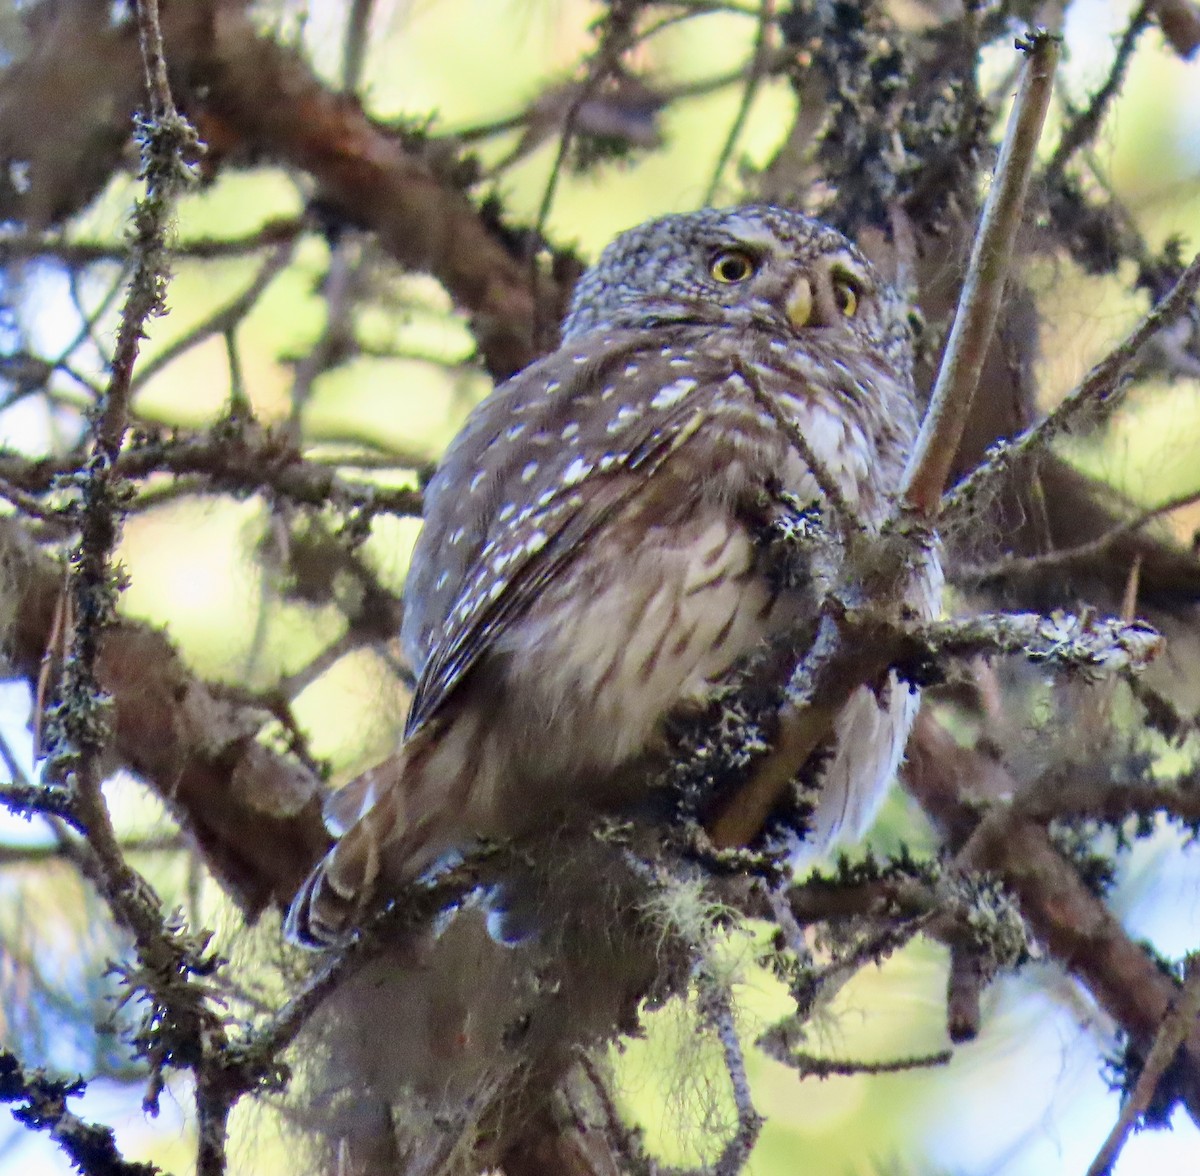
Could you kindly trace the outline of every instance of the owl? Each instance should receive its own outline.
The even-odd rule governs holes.
[[[418,679],[399,752],[331,797],[326,820],[338,840],[292,904],[288,928],[294,940],[313,947],[337,943],[408,881],[479,840],[526,836],[574,811],[620,812],[647,777],[630,770],[662,749],[667,722],[703,698],[743,659],[814,616],[812,593],[771,572],[760,539],[764,493],[818,502],[818,480],[780,420],[788,417],[865,529],[878,529],[899,484],[918,426],[905,307],[858,250],[840,233],[800,214],[765,205],[671,215],[620,234],[578,283],[558,348],[499,387],[473,411],[427,488],[425,519],[408,575],[402,641]],[[908,686],[892,681],[881,690],[863,687],[844,706],[819,769],[819,798],[806,836],[814,849],[863,829],[896,771],[918,701]],[[908,587],[910,609],[927,616],[937,607],[938,577],[933,565]]]

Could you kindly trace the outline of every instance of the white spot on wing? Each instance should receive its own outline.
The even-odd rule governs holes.
[[[608,425],[606,431],[611,434],[617,432],[641,415],[641,408],[626,405],[621,407],[616,416]]]
[[[575,485],[582,481],[590,471],[591,465],[581,457],[576,457],[564,471],[562,477],[562,484],[567,487]]]
[[[650,402],[650,407],[654,409],[665,409],[680,402],[685,397],[697,386],[697,380],[685,377],[676,380],[660,389]]]
[[[528,483],[537,473],[539,466],[537,461],[531,461],[525,465],[521,472],[520,476],[522,483]]]

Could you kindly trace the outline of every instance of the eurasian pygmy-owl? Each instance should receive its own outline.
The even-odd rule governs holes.
[[[339,839],[292,905],[290,934],[308,944],[334,943],[403,884],[476,839],[524,835],[572,806],[618,809],[633,765],[660,745],[667,719],[707,691],[744,656],[813,613],[813,599],[768,570],[755,523],[766,491],[811,503],[821,497],[813,475],[763,395],[792,421],[867,529],[880,525],[915,440],[917,417],[905,307],[842,234],[802,215],[763,205],[667,216],[619,235],[577,286],[560,348],[499,387],[474,410],[427,489],[425,520],[408,576],[402,637],[418,679],[401,751],[332,797],[327,822]],[[867,823],[897,767],[917,704],[909,688],[894,681],[882,691],[860,688],[840,715],[808,836],[817,848]],[[913,609],[927,615],[936,607],[936,569],[911,588]]]

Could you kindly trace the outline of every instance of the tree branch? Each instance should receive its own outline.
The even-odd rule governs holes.
[[[1087,1176],[1108,1176],[1138,1118],[1148,1109],[1167,1070],[1184,1040],[1194,1029],[1200,1009],[1200,955],[1192,954],[1187,961],[1183,989],[1156,1036],[1133,1091],[1121,1109],[1118,1119],[1087,1171]]]
[[[83,1080],[68,1081],[49,1077],[42,1070],[26,1071],[12,1053],[0,1047],[0,1102],[15,1104],[10,1111],[18,1122],[33,1129],[47,1131],[83,1176],[161,1176],[161,1170],[153,1164],[127,1161],[117,1148],[113,1131],[107,1127],[85,1121],[67,1108],[67,1099],[82,1095],[85,1089]]]
[[[990,488],[998,484],[1019,462],[1044,448],[1087,416],[1111,412],[1118,404],[1126,386],[1120,381],[1143,346],[1159,331],[1185,313],[1200,286],[1200,254],[1196,254],[1167,295],[1144,317],[1123,341],[1089,371],[1080,384],[1064,398],[1052,412],[1012,440],[998,443],[983,462],[945,496],[943,514],[966,510]]]
[[[1010,795],[1021,790],[997,761],[961,745],[926,712],[919,717],[904,771],[905,783],[956,852],[955,866],[963,870],[995,873],[1016,896],[1023,914],[1051,957],[1087,987],[1098,1004],[1119,1024],[1140,1051],[1148,1051],[1179,996],[1180,985],[1160,969],[1145,949],[1133,942],[1104,903],[1085,887],[1074,868],[1057,852],[1044,826],[1013,807],[999,805],[981,809],[978,797]],[[1178,1091],[1193,1119],[1200,1122],[1200,1027],[1193,1026],[1180,1050]]]
[[[232,702],[194,676],[162,630],[119,618],[102,636],[97,667],[99,687],[111,701],[111,741],[105,748],[106,762],[124,764],[159,796],[195,841],[210,870],[251,920],[271,904],[285,906],[330,843],[320,815],[320,782],[293,758],[273,751],[255,738],[268,716],[262,709]],[[5,652],[13,671],[35,690],[49,642],[55,605],[64,584],[60,566],[30,541],[14,518],[0,518],[0,564],[5,570],[14,614]]]
[[[1021,83],[973,246],[967,273],[930,404],[905,475],[902,499],[907,507],[928,518],[936,514],[968,419],[989,343],[993,335],[1040,134],[1049,103],[1059,51],[1059,39],[1040,31],[1017,45],[1027,55]]]

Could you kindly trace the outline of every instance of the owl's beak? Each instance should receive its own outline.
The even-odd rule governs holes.
[[[806,326],[811,318],[814,302],[812,286],[807,278],[801,277],[796,282],[786,301],[785,308],[789,319],[793,326],[800,328]]]

